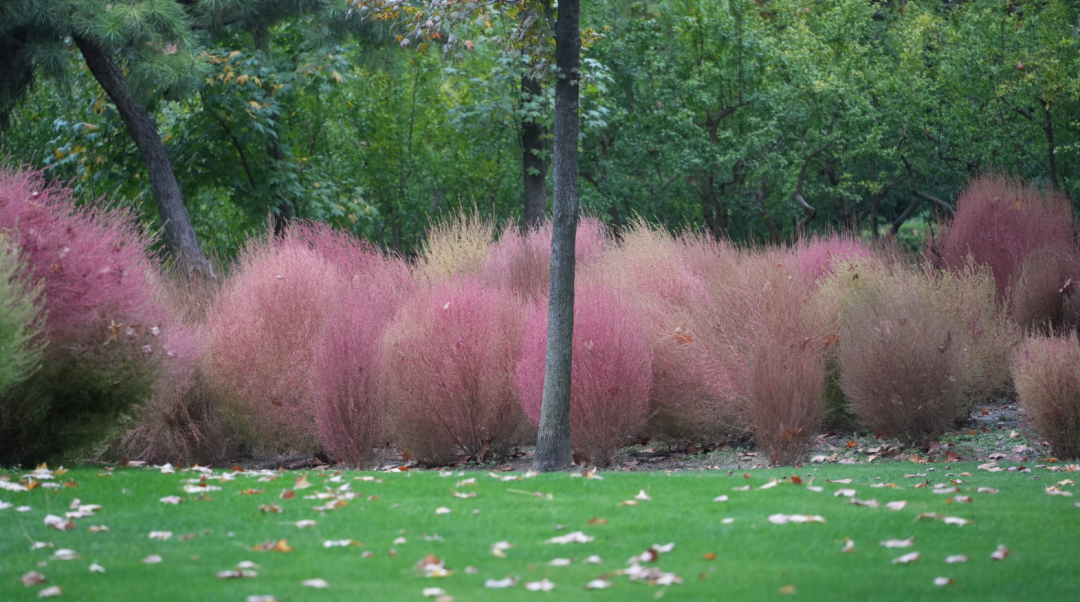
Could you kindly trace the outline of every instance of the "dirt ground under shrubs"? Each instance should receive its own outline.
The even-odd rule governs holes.
[[[968,416],[957,428],[924,447],[908,447],[895,440],[880,439],[863,429],[854,429],[836,424],[826,425],[826,431],[816,436],[814,445],[806,457],[807,463],[834,463],[845,464],[882,462],[947,463],[951,461],[1004,460],[1015,462],[1035,462],[1051,456],[1050,446],[1038,438],[1015,399],[1004,398],[994,402],[976,405]],[[612,471],[669,471],[736,470],[767,466],[770,461],[757,450],[750,432],[738,438],[725,441],[690,441],[673,444],[644,440],[619,450],[614,464],[601,470]],[[534,447],[524,446],[505,456],[461,458],[447,469],[484,471],[526,471],[532,468]],[[325,456],[285,455],[279,456],[237,458],[233,463],[251,468],[296,470],[336,466]],[[397,447],[387,446],[377,450],[377,468],[417,470],[421,468]]]

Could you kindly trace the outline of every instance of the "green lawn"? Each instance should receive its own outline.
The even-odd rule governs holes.
[[[48,586],[61,586],[65,598],[81,600],[244,600],[253,595],[271,595],[277,600],[423,600],[424,588],[441,588],[456,601],[553,599],[564,600],[772,600],[1076,600],[1080,595],[1080,496],[1048,495],[1044,488],[1080,474],[1034,467],[1032,473],[980,471],[975,463],[923,465],[895,461],[887,464],[810,466],[740,472],[602,473],[602,479],[573,478],[563,472],[507,482],[483,472],[307,473],[238,473],[232,481],[217,481],[218,469],[206,483],[220,488],[201,501],[182,487],[200,473],[186,469],[170,474],[147,468],[75,469],[50,482],[74,481],[78,485],[18,491],[0,490],[0,501],[16,506],[0,510],[0,601],[32,600]],[[630,559],[657,543],[676,545],[650,565],[681,576],[682,584],[655,585],[620,574]],[[63,516],[75,499],[102,506],[93,517],[77,518],[73,529],[61,531],[45,525],[46,514]],[[331,501],[304,498],[344,484],[356,497],[325,513],[312,508]],[[428,579],[416,566],[428,553],[444,561],[451,576]],[[226,580],[216,576],[243,561],[256,562],[258,577]],[[777,513],[820,515],[827,522],[773,524],[768,517]],[[544,541],[579,530],[596,539],[587,543],[553,544]],[[254,551],[255,544],[285,539],[291,552]],[[313,484],[290,499],[279,498],[303,474]],[[961,479],[961,494],[934,494],[933,485]],[[836,491],[854,488],[858,500],[876,499],[880,507],[857,506]],[[973,520],[964,526],[918,517],[921,512]],[[486,589],[485,580],[521,577],[512,589]],[[556,585],[549,593],[528,591],[524,584],[546,578]],[[48,581],[28,588],[19,578],[34,570]],[[914,538],[911,548],[885,548],[881,540]],[[609,579],[612,588],[586,590],[583,585],[598,578]],[[353,539],[363,544],[324,548],[324,540]],[[306,579],[324,579],[330,587],[318,590],[300,585]],[[918,562],[894,565],[893,559],[917,550]],[[63,548],[74,550],[78,559],[58,560],[50,557]],[[514,545],[498,558],[491,546],[502,540]],[[1000,543],[1010,550],[1004,561],[990,559]],[[968,563],[945,564],[949,555],[968,555]],[[259,511],[263,504],[280,504],[282,514]],[[151,531],[172,531],[168,540],[148,538]],[[178,506],[158,501],[173,494],[184,499]],[[569,566],[549,566],[555,558],[574,559]],[[946,502],[955,495],[971,496],[971,503]],[[890,510],[886,502],[907,500],[902,510]],[[642,489],[652,498],[627,505]],[[935,587],[936,577],[952,578],[955,584]],[[317,520],[316,526],[300,529],[296,521]],[[157,565],[140,562],[153,554],[162,557]],[[996,494],[975,492],[979,486],[1000,489]],[[583,563],[591,554],[603,558],[600,564]],[[12,484],[26,473],[7,471]],[[808,474],[823,491],[810,490]],[[32,549],[33,542],[47,542],[53,546]],[[905,473],[926,473],[926,477],[905,478]],[[791,483],[793,473],[802,477],[802,485]],[[855,550],[842,552],[849,537]],[[477,496],[455,498],[453,490]],[[851,478],[850,485],[826,481]],[[93,562],[106,572],[91,573]],[[476,484],[456,484],[471,477]]]

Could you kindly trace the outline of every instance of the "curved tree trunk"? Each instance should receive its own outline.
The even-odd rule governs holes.
[[[203,254],[187,211],[165,147],[147,110],[135,95],[118,66],[107,51],[91,40],[77,35],[72,37],[79,48],[89,69],[116,107],[130,134],[134,140],[146,165],[163,224],[163,237],[166,246],[172,254],[178,267],[188,274],[206,278],[215,278],[213,268]]]
[[[559,76],[555,88],[555,118],[553,158],[554,203],[548,334],[542,404],[534,466],[538,471],[554,471],[568,469],[572,463],[570,440],[570,406],[574,310],[575,242],[578,211],[578,140],[579,126],[580,0],[561,0],[555,32],[556,47],[555,58]]]

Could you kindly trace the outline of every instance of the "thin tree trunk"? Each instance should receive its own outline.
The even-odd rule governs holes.
[[[216,278],[213,268],[202,252],[188,213],[166,149],[147,110],[136,97],[120,69],[107,51],[91,40],[78,36],[72,36],[80,50],[89,69],[116,107],[130,134],[134,140],[146,165],[163,224],[163,238],[177,265],[187,274],[206,278]]]
[[[540,471],[565,470],[573,464],[570,443],[570,416],[575,266],[575,242],[578,211],[578,142],[579,124],[580,0],[561,0],[555,32],[555,61],[559,76],[555,88],[555,136],[553,152],[554,203],[548,333],[542,405],[534,467]]]
[[[544,129],[541,123],[534,119],[523,122],[521,140],[523,155],[522,161],[524,193],[524,220],[526,227],[534,227],[543,222],[546,216],[547,200],[546,177],[546,165],[542,155]],[[539,96],[544,92],[539,82],[524,74],[521,78],[521,95]]]

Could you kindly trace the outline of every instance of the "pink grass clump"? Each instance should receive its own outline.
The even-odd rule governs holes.
[[[715,389],[709,376],[714,368],[712,359],[700,340],[701,319],[711,302],[706,291],[704,279],[694,271],[689,255],[699,249],[685,239],[676,239],[664,230],[655,228],[642,221],[635,221],[623,234],[617,245],[609,248],[595,270],[632,305],[641,322],[651,354],[650,418],[643,431],[648,435],[669,440],[692,439],[722,434],[726,427],[723,412],[723,394]],[[696,241],[708,249],[709,262],[717,260],[712,241]]]
[[[648,414],[649,388],[652,380],[651,355],[636,308],[624,295],[596,280],[587,278],[579,284],[575,293],[575,318],[572,353],[573,359],[571,393],[571,446],[576,455],[597,466],[607,466],[613,461],[618,448],[628,443],[641,428]],[[539,423],[543,392],[548,321],[546,302],[535,303],[528,318],[521,360],[517,367],[516,382],[524,412],[535,425]]]
[[[373,447],[384,443],[386,433],[384,384],[379,372],[384,331],[395,310],[411,291],[413,282],[406,264],[399,258],[385,256],[373,246],[341,233],[309,230],[304,235],[321,254],[345,272],[337,284],[334,298],[328,310],[313,358],[309,382],[315,408],[315,421],[326,449],[332,458],[357,467],[371,460]]]
[[[520,441],[522,418],[513,384],[513,376],[522,345],[522,303],[510,292],[484,286],[476,277],[463,276],[458,278],[426,284],[404,303],[386,330],[383,340],[382,370],[391,429],[399,445],[419,462],[429,465],[448,465],[463,455],[484,458],[491,452],[506,453]]]
[[[534,300],[549,294],[552,224],[548,221],[539,226],[522,231],[513,224],[507,224],[501,232],[498,240],[491,248],[489,257],[483,271],[485,281],[490,285],[513,291],[525,299]],[[590,265],[600,257],[608,246],[607,228],[598,218],[587,216],[579,220],[575,242],[575,259],[578,267],[584,268]]]
[[[1012,374],[1020,404],[1034,423],[1040,434],[1048,439],[1056,456],[1063,459],[1080,459],[1080,342],[1075,331],[1065,336],[1036,336],[1025,341],[1017,353],[1012,366]]]
[[[1055,311],[1060,304],[1060,293],[1056,302],[1046,303],[1046,296],[1064,292],[1067,279],[1080,277],[1080,271],[1072,260],[1078,255],[1076,219],[1070,199],[1063,193],[1053,190],[1041,190],[998,174],[975,178],[958,198],[955,217],[947,224],[948,229],[932,249],[944,267],[957,269],[971,263],[988,265],[992,272],[1001,298],[1014,304],[1014,314],[1024,321],[1023,326],[1052,319],[1053,315],[1040,315]],[[1031,261],[1036,252],[1042,253],[1044,261],[1056,264],[1049,267],[1033,265]],[[1025,300],[1017,312],[1015,302]],[[1022,290],[1033,286],[1040,290]]]
[[[0,229],[6,232],[27,266],[29,280],[43,286],[45,319],[40,337],[47,342],[41,369],[7,400],[0,440],[6,441],[1,463],[37,458],[86,442],[103,434],[118,415],[146,397],[175,374],[182,378],[190,359],[190,338],[177,327],[164,302],[157,266],[146,253],[153,242],[130,211],[97,203],[77,206],[69,188],[47,184],[41,172],[26,170],[0,170]]]
[[[298,235],[281,238],[252,239],[242,250],[232,274],[219,294],[207,317],[204,344],[204,367],[210,386],[220,398],[225,416],[252,444],[274,451],[318,451],[322,446],[315,420],[315,403],[310,385],[310,375],[321,334],[334,305],[342,272]]]
[[[860,239],[852,235],[833,232],[828,235],[803,238],[791,249],[791,257],[788,261],[806,286],[812,286],[822,278],[832,273],[840,262],[856,262],[873,256],[871,249]]]

